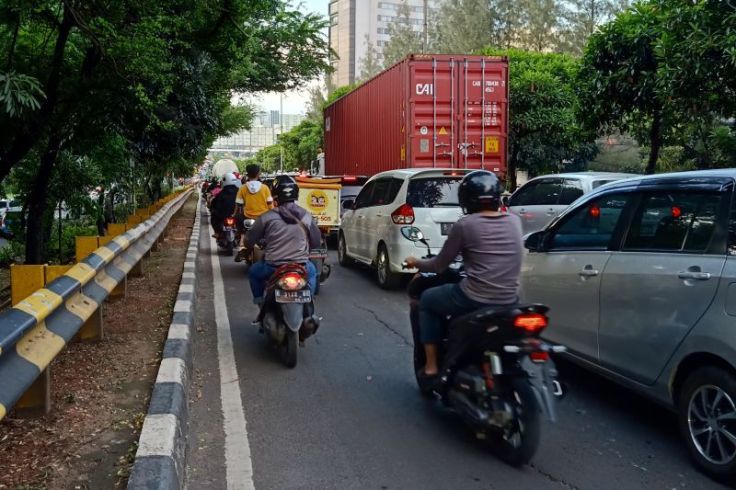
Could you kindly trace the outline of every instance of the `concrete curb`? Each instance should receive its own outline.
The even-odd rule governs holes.
[[[148,411],[143,424],[133,468],[128,483],[128,490],[178,490],[184,488],[186,452],[186,438],[188,419],[188,400],[187,396],[192,369],[192,331],[194,327],[195,294],[197,277],[196,266],[199,246],[201,199],[196,193],[198,199],[194,223],[167,339],[164,346],[162,360],[153,390]]]

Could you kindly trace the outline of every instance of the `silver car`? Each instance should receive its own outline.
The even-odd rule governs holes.
[[[736,476],[736,203],[734,199],[736,168],[641,177],[607,184],[582,198],[541,231],[526,237],[527,254],[521,278],[524,301],[544,303],[551,308],[547,340],[568,346],[570,359],[677,410],[684,439],[697,465],[714,477],[734,480]]]
[[[548,224],[571,204],[580,197],[607,183],[638,176],[634,174],[599,172],[583,172],[579,173],[567,173],[541,176],[532,179],[517,190],[507,202],[509,211],[520,216],[522,221],[523,230],[525,234],[540,230]]]

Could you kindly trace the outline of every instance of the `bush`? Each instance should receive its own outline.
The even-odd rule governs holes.
[[[97,236],[97,226],[90,220],[83,220],[73,221],[69,220],[62,223],[62,230],[61,257],[59,253],[59,244],[58,221],[54,223],[51,236],[46,249],[46,258],[48,262],[53,262],[63,264],[73,262],[75,258],[76,248],[75,236]]]
[[[14,263],[22,263],[24,259],[25,245],[21,242],[14,240],[8,242],[6,246],[0,248],[0,267],[8,267]]]

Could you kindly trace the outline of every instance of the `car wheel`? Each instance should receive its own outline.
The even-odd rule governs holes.
[[[340,232],[338,240],[338,261],[341,266],[346,267],[353,265],[353,261],[347,254],[346,241],[343,233]]]
[[[377,279],[380,287],[384,289],[395,289],[400,285],[401,279],[401,274],[398,274],[391,271],[389,255],[385,245],[381,244],[378,249],[376,260]]]
[[[697,370],[687,377],[680,392],[678,411],[680,427],[691,455],[698,467],[711,476],[722,481],[733,482],[736,478],[736,377],[729,372],[713,366],[709,366]]]

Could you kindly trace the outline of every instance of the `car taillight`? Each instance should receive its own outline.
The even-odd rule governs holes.
[[[225,225],[228,226],[233,227],[235,224],[235,219],[232,217],[226,217],[224,221]]]
[[[278,282],[278,286],[282,289],[292,291],[301,289],[306,285],[306,281],[300,274],[296,273],[287,273],[280,278]]]
[[[533,362],[539,362],[537,363],[547,362],[550,358],[550,356],[548,352],[542,351],[531,352],[530,357]]]
[[[409,204],[403,204],[397,209],[391,213],[391,217],[394,224],[403,224],[401,225],[411,224],[415,221],[415,217],[413,209]]]
[[[548,320],[546,316],[538,313],[525,313],[517,316],[514,320],[514,326],[522,329],[529,333],[537,333],[539,332],[548,326]]]

